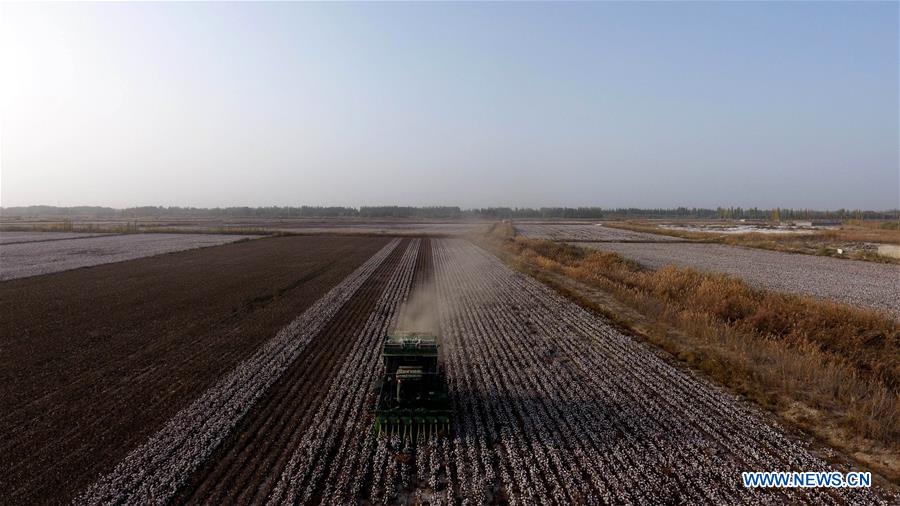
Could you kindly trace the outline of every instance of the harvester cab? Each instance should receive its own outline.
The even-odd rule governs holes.
[[[397,435],[412,439],[448,434],[451,430],[452,409],[439,359],[439,341],[435,335],[416,332],[396,332],[386,336],[382,353],[385,371],[374,412],[376,433],[383,435]]]

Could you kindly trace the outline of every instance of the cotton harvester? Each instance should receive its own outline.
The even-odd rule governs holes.
[[[396,435],[412,439],[448,434],[451,430],[452,408],[445,384],[443,371],[439,359],[439,342],[435,335],[416,332],[396,332],[386,336],[382,353],[385,371],[374,411],[375,431],[382,435]]]

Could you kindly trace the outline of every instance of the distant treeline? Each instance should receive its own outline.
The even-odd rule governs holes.
[[[447,219],[464,218],[515,219],[540,218],[548,219],[565,218],[580,219],[659,218],[744,219],[754,220],[869,219],[899,219],[900,210],[878,211],[840,209],[836,210],[821,210],[782,208],[768,209],[732,207],[720,207],[715,209],[686,207],[647,209],[634,208],[566,207],[521,208],[497,207],[462,209],[457,206],[414,207],[410,206],[363,206],[358,208],[334,206],[266,207],[236,207],[214,208],[172,207],[146,206],[123,209],[89,206],[67,207],[43,206],[0,208],[0,215],[5,217],[64,218],[86,217],[127,219],[142,218],[307,218],[334,217]]]
[[[647,209],[635,208],[609,208],[587,207],[571,208],[559,207],[534,209],[530,208],[492,208],[474,209],[469,211],[479,216],[501,218],[569,218],[578,219],[655,218],[743,219],[756,220],[855,219],[897,219],[900,214],[900,210],[877,211],[840,209],[836,210],[819,210],[782,208],[768,209],[732,207],[727,208],[721,207],[715,209],[703,208],[688,208],[684,207]]]

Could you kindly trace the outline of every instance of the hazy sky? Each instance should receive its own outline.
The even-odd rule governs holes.
[[[0,4],[0,203],[4,205],[293,205],[448,204],[465,206],[752,206],[884,208],[900,206],[900,114],[898,72],[898,3],[671,3],[483,4]]]

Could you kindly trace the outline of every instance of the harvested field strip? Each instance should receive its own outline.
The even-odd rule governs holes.
[[[370,406],[367,402],[373,378],[367,371],[379,363],[380,346],[399,306],[407,297],[419,262],[420,240],[413,240],[393,269],[385,271],[380,283],[368,294],[361,294],[356,308],[341,317],[344,321],[325,331],[315,342],[327,347],[337,340],[349,346],[326,364],[321,361],[297,363],[290,376],[275,386],[232,440],[231,448],[217,455],[218,462],[203,467],[176,502],[261,502],[268,497],[278,497],[286,483],[278,478],[282,472],[296,475],[292,483],[305,478],[308,482],[307,499],[319,496],[328,483],[325,479],[328,469],[340,469],[334,463],[344,459],[335,453],[345,437],[368,441],[372,438],[371,422],[364,415]],[[347,476],[348,484],[357,482],[353,476]],[[328,369],[319,374],[319,365]]]
[[[403,320],[411,299],[417,291],[427,289],[431,275],[431,244],[425,240],[418,255],[411,289],[407,286],[407,295],[397,314],[379,323],[381,327],[374,339],[364,341],[355,361],[342,373],[349,384],[340,390],[332,389],[332,397],[324,417],[337,413],[339,424],[330,430],[308,435],[303,447],[292,455],[292,468],[281,474],[277,495],[269,498],[270,503],[295,500],[307,501],[312,500],[344,505],[360,495],[361,491],[372,488],[382,479],[373,463],[388,458],[387,454],[378,452],[385,447],[377,442],[372,425],[372,419],[365,413],[374,405],[374,386],[383,373],[380,353],[385,331]],[[349,406],[340,405],[343,392],[353,395],[354,404]]]
[[[322,496],[327,503],[338,504],[351,502],[359,499],[364,490],[382,490],[379,485],[385,477],[380,471],[384,469],[382,463],[393,456],[387,453],[384,439],[376,438],[373,434],[372,421],[368,416],[362,416],[359,411],[345,421],[342,439],[331,451],[338,455],[322,481],[314,490],[319,491],[323,489],[323,484],[327,485]],[[399,312],[397,321],[413,322],[415,318],[409,318],[410,308],[415,311],[433,309],[424,307],[411,308],[409,303],[417,296],[422,297],[418,302],[429,301],[432,288],[432,257],[433,251],[431,243],[427,243],[420,251],[414,283],[410,296]],[[357,387],[364,390],[367,384],[372,386],[384,373],[383,365],[378,354],[380,350],[380,343],[372,343],[367,351],[369,359],[364,376]],[[367,396],[364,401],[367,407],[374,405],[374,396]],[[297,484],[293,484],[294,492],[288,491],[289,498],[302,490]],[[303,492],[304,497],[316,497],[315,492],[311,495],[308,490]],[[417,330],[429,330],[424,327],[411,327]],[[283,480],[290,479],[282,475]],[[423,320],[419,323],[429,323]]]
[[[715,244],[631,244],[611,243],[579,243],[574,245],[615,252],[652,268],[659,268],[669,265],[679,265],[712,272],[721,272],[739,277],[758,287],[778,291],[799,293],[890,312],[900,320],[900,265],[882,264],[817,256],[795,254]]]
[[[173,495],[194,469],[202,463],[255,403],[294,361],[313,337],[331,320],[397,245],[400,241],[394,240],[259,349],[252,357],[241,363],[229,374],[187,408],[181,411],[146,443],[132,452],[109,474],[90,487],[77,501],[88,504],[153,500],[162,501]]]
[[[116,464],[190,403],[385,245],[388,239],[287,237],[266,239],[178,253],[0,283],[0,429],[0,433],[16,435],[0,440],[0,484],[9,503],[65,502]]]
[[[241,423],[211,459],[194,473],[190,481],[183,489],[176,502],[220,503],[225,502],[258,502],[270,492],[291,453],[312,423],[329,423],[313,418],[327,391],[324,386],[332,384],[340,366],[355,347],[382,294],[391,287],[407,248],[400,246],[344,307],[339,316],[329,323]]]
[[[411,245],[391,286],[383,295],[359,337],[358,344],[341,368],[313,419],[322,422],[314,424],[305,432],[299,445],[291,449],[292,454],[269,499],[270,503],[296,501],[307,503],[317,500],[338,500],[337,495],[327,490],[335,487],[341,489],[361,485],[358,472],[342,474],[344,481],[332,481],[348,463],[352,465],[360,458],[368,459],[374,437],[370,419],[366,416],[374,375],[380,363],[380,349],[386,333],[394,322],[396,312],[410,292],[419,245],[418,241]]]
[[[229,243],[255,237],[254,236],[201,234],[106,234],[108,235],[53,241],[27,242],[16,244],[0,244],[0,281],[39,275],[168,253]]]

